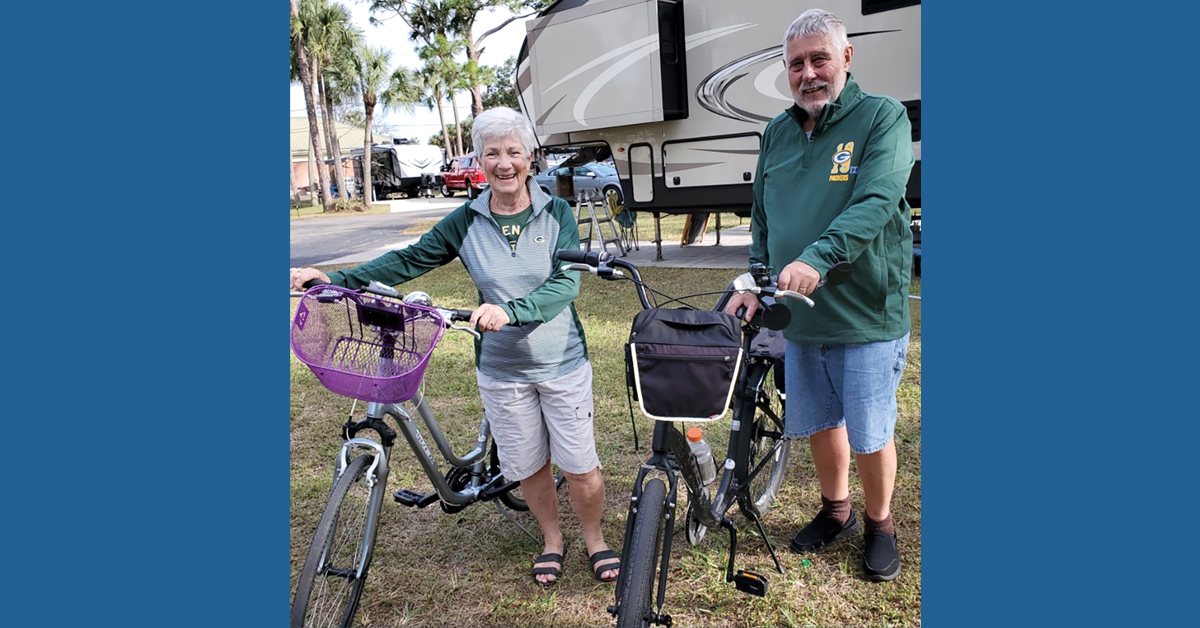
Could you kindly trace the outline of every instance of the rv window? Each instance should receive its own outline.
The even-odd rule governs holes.
[[[863,0],[862,5],[862,15],[868,15],[920,4],[920,0]]]

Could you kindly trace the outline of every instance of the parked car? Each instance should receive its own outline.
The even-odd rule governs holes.
[[[592,162],[578,166],[562,166],[550,169],[533,177],[546,194],[558,195],[558,175],[570,173],[574,179],[574,195],[584,192],[602,198],[611,190],[615,191],[619,202],[623,202],[623,198],[620,183],[615,168],[604,162]],[[575,200],[571,198],[566,200]]]
[[[483,170],[478,164],[473,152],[468,154],[453,158],[441,175],[441,192],[444,197],[452,197],[456,191],[466,191],[469,198],[474,199],[487,185]]]

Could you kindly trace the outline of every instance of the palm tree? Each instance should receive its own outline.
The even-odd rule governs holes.
[[[419,82],[412,73],[402,67],[394,71],[390,70],[390,54],[386,49],[362,45],[359,50],[358,78],[359,90],[363,103],[365,117],[363,170],[364,192],[364,206],[369,208],[373,193],[371,179],[372,143],[372,124],[374,112],[377,105],[382,105],[381,109],[400,107],[410,111],[419,96]]]
[[[301,20],[296,0],[290,0],[291,10],[291,47],[295,61],[293,68],[304,88],[306,108],[308,118],[313,155],[317,163],[323,164],[320,147],[317,118],[312,90],[312,77],[308,63],[308,55],[304,41],[304,25]],[[328,212],[331,208],[331,200],[328,193],[328,182],[325,169],[318,166],[318,196],[312,198],[319,198],[324,211]]]
[[[441,131],[443,138],[443,146],[451,157],[456,156],[452,152],[452,148],[449,138],[443,110],[443,95],[442,80],[434,63],[427,63],[417,74],[421,82],[423,94],[418,101],[432,111],[436,107],[438,112]]]
[[[425,62],[427,67],[432,66],[451,101],[451,107],[456,127],[456,149],[458,155],[464,154],[462,143],[461,132],[457,130],[460,123],[456,101],[456,92],[461,89],[462,81],[462,68],[453,57],[462,50],[463,42],[459,40],[449,38],[444,35],[439,34],[434,36],[431,44],[423,47],[419,52],[420,58]]]
[[[336,88],[330,84],[329,72],[339,56],[352,49],[361,36],[360,31],[352,25],[349,12],[344,5],[323,0],[300,0],[300,17],[305,26],[305,43],[309,54],[311,70],[322,112],[325,133],[333,162],[331,170],[343,201],[349,200],[344,185],[341,184],[341,150],[334,115],[335,95],[329,91]]]
[[[512,22],[535,14],[550,4],[552,0],[371,0],[372,22],[377,21],[374,14],[389,12],[400,16],[414,32],[413,40],[418,38],[418,31],[423,32],[419,36],[427,45],[432,43],[432,35],[439,32],[444,35],[458,35],[464,40],[467,60],[479,65],[485,39],[504,28]],[[472,37],[473,24],[479,13],[497,7],[507,8],[514,15],[496,27],[485,32],[477,38]],[[479,115],[482,111],[481,83],[475,82],[470,87],[472,94],[472,115]],[[431,32],[425,29],[431,24],[439,24],[444,29]],[[524,14],[516,15],[524,10]]]
[[[333,58],[333,63],[326,67],[324,74],[326,88],[325,93],[329,101],[329,110],[333,113],[330,117],[330,125],[333,133],[335,154],[339,155],[337,173],[342,174],[341,164],[345,160],[341,158],[340,137],[337,132],[337,108],[357,100],[358,88],[358,80],[357,59],[354,48],[348,48],[340,51],[337,57]],[[349,193],[347,189],[344,198],[349,200]],[[345,189],[345,185],[339,184],[339,189]]]

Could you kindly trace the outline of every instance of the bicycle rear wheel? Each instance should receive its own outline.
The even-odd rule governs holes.
[[[369,547],[364,561],[364,546],[374,544],[365,542],[369,527],[369,509],[373,492],[385,490],[381,481],[372,488],[367,487],[366,472],[375,459],[374,455],[363,454],[354,459],[340,476],[334,486],[316,531],[299,579],[291,613],[291,627],[350,626],[357,609],[371,559]],[[360,562],[364,563],[362,577],[356,577]]]
[[[783,377],[782,362],[776,362],[763,374],[755,401],[755,410],[752,425],[752,437],[749,453],[748,468],[751,472],[766,458],[771,458],[750,483],[749,490],[750,503],[760,517],[766,514],[774,501],[785,474],[790,451],[791,441],[783,438],[784,426],[784,397],[778,389],[776,377]]]
[[[662,479],[654,478],[646,483],[639,500],[632,536],[628,541],[630,549],[628,565],[622,565],[622,579],[623,589],[618,595],[618,613],[616,627],[621,628],[651,626],[645,616],[650,610],[653,599],[654,576],[661,547],[666,488]]]
[[[522,495],[520,486],[518,485],[511,490],[500,495],[499,498],[501,502],[512,510],[524,512],[529,510],[528,506]],[[489,470],[493,477],[501,474],[499,464],[499,456],[496,444],[493,440],[491,447],[489,459]],[[566,478],[560,470],[555,477],[555,490],[557,491],[561,486]]]

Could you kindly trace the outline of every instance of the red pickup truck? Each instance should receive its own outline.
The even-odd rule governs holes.
[[[453,158],[442,175],[442,181],[441,192],[444,197],[452,197],[456,191],[466,191],[469,198],[474,199],[486,186],[486,179],[482,169],[478,165],[473,152],[468,154]]]

